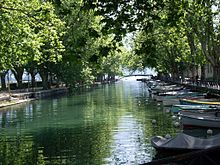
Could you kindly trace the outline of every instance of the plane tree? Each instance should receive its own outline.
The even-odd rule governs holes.
[[[63,44],[66,50],[62,54],[62,61],[53,66],[53,70],[57,76],[58,79],[64,82],[67,86],[71,87],[75,87],[80,86],[85,83],[86,84],[92,83],[95,78],[92,74],[93,66],[89,64],[97,61],[97,47],[96,40],[99,36],[96,27],[97,29],[96,19],[92,12],[86,11],[81,11],[81,7],[82,5],[80,1],[52,1],[56,8],[56,12],[60,19],[65,22],[65,27],[64,29],[65,33],[62,38]]]
[[[91,84],[96,81],[99,76],[104,74],[103,67],[103,61],[108,55],[108,61],[111,61],[113,58],[112,50],[116,47],[116,43],[113,39],[111,35],[100,33],[104,25],[102,22],[102,16],[96,16],[94,11],[88,10],[83,10],[83,3],[77,0],[73,1],[57,0],[59,1],[53,1],[53,3],[56,7],[57,15],[59,15],[59,18],[65,22],[65,33],[63,37],[63,43],[65,47],[65,51],[63,52],[63,56],[62,61],[58,63],[59,64],[53,67],[57,67],[56,71],[57,77],[71,87],[75,87],[87,84]]]
[[[1,13],[0,15],[2,19],[1,23],[2,27],[1,44],[1,50],[2,60],[3,67],[7,69],[11,69],[14,74],[18,84],[18,88],[22,88],[22,77],[25,66],[29,61],[36,61],[36,62],[40,69],[39,70],[43,80],[44,88],[48,88],[46,85],[47,78],[45,71],[47,68],[47,63],[49,62],[55,63],[61,59],[61,54],[63,47],[60,38],[62,34],[62,30],[63,22],[59,20],[54,11],[53,5],[49,2],[41,2],[37,0],[24,1],[20,0],[7,0],[2,3],[0,9]]]
[[[140,55],[140,61],[145,65],[156,67],[160,66],[164,70],[169,71],[170,66],[162,67],[163,63],[159,64],[162,55],[165,59],[171,51],[163,51],[168,47],[179,50],[174,54],[180,54],[176,56],[169,56],[170,60],[176,65],[181,65],[177,67],[189,67],[194,75],[196,74],[196,69],[199,65],[203,67],[206,61],[210,62],[214,69],[214,78],[218,80],[219,70],[219,5],[219,1],[215,0],[210,1],[206,0],[200,1],[202,0],[191,1],[187,0],[177,1],[144,1],[140,0],[130,1],[108,1],[104,0],[94,1],[85,1],[85,8],[94,9],[97,15],[101,15],[104,19],[102,20],[105,25],[102,30],[103,33],[115,33],[115,40],[121,40],[122,36],[128,32],[135,31],[142,33],[146,33],[147,37],[144,42],[144,44],[140,43],[136,45],[137,51],[135,53]],[[169,40],[165,45],[158,41],[158,37],[152,36],[152,34],[160,36],[165,35],[163,31],[167,32],[167,29],[171,29],[176,28],[173,35],[165,36],[169,38]],[[158,25],[162,30],[156,32],[154,28],[158,29]],[[184,49],[186,46],[185,52],[177,53],[179,51]],[[181,49],[181,42],[184,45]],[[175,36],[181,37],[176,39]],[[145,50],[144,54],[141,50]],[[137,42],[140,39],[136,39]]]
[[[4,1],[0,9],[1,13],[0,15],[1,19],[1,38],[0,36],[1,44],[1,49],[0,47],[1,55],[1,61],[2,69],[6,70],[10,69],[14,72],[19,88],[21,85],[23,70],[24,66],[23,68],[24,63],[28,60],[29,56],[28,53],[30,49],[34,50],[34,46],[32,49],[31,47],[32,41],[36,39],[35,38],[32,34],[32,30],[29,25],[27,20],[28,16],[27,17],[28,13],[26,13],[26,9],[24,9],[24,2],[20,2],[18,1],[13,3],[13,1]]]
[[[219,25],[219,12],[220,2],[215,0],[210,1],[206,0],[202,1],[197,0],[195,1],[186,1],[184,7],[183,4],[184,15],[183,19],[187,30],[189,35],[189,41],[191,38],[191,44],[194,36],[194,40],[198,40],[199,44],[198,46],[191,46],[191,51],[195,52],[196,55],[196,51],[200,49],[201,50],[203,55],[208,62],[212,65],[213,69],[213,80],[218,81],[219,81],[220,69],[220,62],[219,58],[220,54],[220,50]]]

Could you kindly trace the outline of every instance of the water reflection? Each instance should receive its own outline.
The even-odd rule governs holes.
[[[118,126],[116,128],[113,132],[113,136],[111,149],[111,153],[110,157],[106,159],[106,164],[141,164],[147,158],[151,161],[152,155],[152,149],[148,147],[146,143],[145,144],[144,130],[142,124],[138,123],[132,115],[131,113],[128,113],[124,115],[126,116],[122,116],[119,120]]]
[[[148,92],[145,85],[139,82],[133,81],[129,82],[122,82],[112,85],[101,86],[94,90],[64,97],[45,100],[40,100],[19,105],[7,108],[0,112],[0,164],[49,164],[53,165],[58,164],[74,164],[78,165],[91,164],[97,165],[106,164],[137,164],[150,161],[154,155],[154,151],[150,144],[150,137],[156,134],[162,135],[169,133],[175,133],[175,129],[172,126],[171,118],[159,107],[148,98]],[[152,119],[158,120],[154,128],[151,123]]]

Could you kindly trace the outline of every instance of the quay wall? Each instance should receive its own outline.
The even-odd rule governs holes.
[[[45,90],[34,91],[28,92],[17,92],[19,93],[13,92],[11,93],[11,97],[21,99],[27,99],[32,98],[39,99],[55,96],[59,95],[66,94],[68,93],[68,89],[64,87],[62,88],[56,88]]]

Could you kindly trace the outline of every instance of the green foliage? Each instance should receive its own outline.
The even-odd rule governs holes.
[[[136,31],[137,29],[144,28],[149,31],[152,30],[152,21],[158,20],[159,19],[158,14],[162,9],[164,7],[164,3],[162,0],[152,1],[148,0],[129,1],[129,2],[121,0],[115,1],[110,1],[102,0],[95,2],[96,1],[85,0],[84,3],[84,8],[87,9],[94,9],[96,15],[100,15],[104,18],[102,21],[104,24],[102,31],[104,33],[114,33],[115,35],[115,40],[120,41],[124,35],[128,32]]]
[[[64,32],[63,30],[64,24],[58,17],[55,13],[54,6],[49,2],[41,2],[37,0],[28,0],[24,1],[20,0],[7,0],[2,2],[0,10],[1,24],[1,36],[0,53],[2,57],[1,65],[2,69],[12,69],[13,73],[18,74],[17,68],[24,68],[28,63],[32,62],[38,65],[36,67],[44,65],[46,67],[50,63],[56,63],[62,59],[62,54],[64,47],[62,43],[61,38]]]
[[[0,70],[12,69],[15,74],[22,73],[21,69],[25,68],[34,74],[38,71],[43,77],[46,85],[48,80],[48,75],[51,75],[73,87],[84,84],[90,84],[94,82],[98,76],[108,75],[112,77],[117,74],[121,74],[121,68],[126,67],[133,70],[142,69],[146,67],[154,68],[159,72],[170,73],[177,78],[183,69],[189,66],[196,66],[203,65],[208,61],[216,68],[220,68],[219,53],[219,1],[199,1],[201,0],[191,1],[187,0],[179,1],[148,0],[124,1],[108,1],[104,0],[94,1],[86,0],[82,1],[78,0],[49,0],[45,1],[33,0],[5,0],[1,2],[0,11]],[[134,33],[135,41],[130,49],[122,48],[123,38],[129,32]],[[21,77],[19,74],[15,77]]]
[[[82,5],[80,1],[61,1],[57,7],[57,12],[59,16],[66,23],[65,30],[64,28],[65,33],[63,37],[63,43],[65,47],[65,51],[63,53],[63,57],[55,72],[60,78],[63,81],[69,86],[74,87],[85,84],[91,84],[94,82],[97,75],[103,73],[107,72],[103,66],[103,59],[111,54],[111,57],[114,59],[115,54],[112,54],[112,50],[114,50],[115,43],[113,40],[111,35],[102,35],[101,30],[103,25],[101,22],[102,18],[98,16],[95,16],[93,11],[82,10]],[[112,71],[110,72],[115,74],[118,72],[117,69],[108,69]],[[108,58],[109,61],[113,60]]]
[[[203,65],[208,61],[212,64],[214,68],[219,67],[220,69],[219,56],[219,1],[214,0],[212,1],[202,1],[198,0],[194,1],[187,0],[179,1],[171,0],[173,1],[155,1],[157,0],[145,1],[140,0],[132,1],[108,1],[104,0],[94,1],[84,0],[84,9],[94,9],[96,15],[99,15],[103,17],[102,21],[104,24],[102,31],[104,34],[109,33],[115,34],[115,39],[120,41],[127,32],[136,31],[138,34],[135,40],[135,50],[132,54],[139,57],[131,58],[140,62],[137,64],[133,65],[131,61],[127,60],[127,64],[130,68],[145,67],[154,67],[159,71],[170,73],[172,69],[175,69],[177,76],[178,76],[180,68],[187,68],[187,66],[192,65],[196,66]]]
[[[2,4],[1,13],[1,26],[2,24],[1,37],[2,44],[0,51],[2,52],[1,55],[5,56],[7,53],[7,62],[5,67],[12,68],[15,61],[17,65],[22,65],[26,64],[30,60],[34,60],[39,62],[43,62],[48,60],[53,62],[60,59],[60,51],[63,47],[61,41],[60,42],[61,31],[63,24],[57,17],[54,13],[54,9],[52,5],[48,2],[42,2],[42,3],[37,0],[31,1],[11,0],[7,0]]]

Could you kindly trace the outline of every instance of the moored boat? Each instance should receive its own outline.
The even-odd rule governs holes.
[[[179,99],[178,98],[175,98],[171,99],[164,99],[162,102],[163,106],[169,107],[175,104],[178,104],[179,103]]]
[[[212,165],[220,164],[219,156],[220,150],[220,134],[218,134],[214,136],[210,136],[207,138],[196,137],[188,135],[184,133],[179,133],[176,137],[172,138],[165,138],[160,136],[156,136],[151,139],[151,143],[152,145],[157,151],[155,159],[151,162],[145,164],[147,165],[172,164],[180,164],[185,165],[192,164],[190,165],[205,164],[214,164]]]
[[[181,111],[187,110],[188,111],[207,111],[220,110],[220,106],[212,105],[185,105],[175,104],[174,106],[173,104],[170,110],[172,113],[177,113]]]
[[[180,104],[185,105],[219,105],[220,107],[220,100],[216,99],[184,99],[186,98],[178,100],[180,101]]]
[[[183,86],[179,86],[174,84],[173,86],[173,84],[169,85],[170,84],[164,84],[166,85],[162,84],[161,85],[159,84],[153,88],[151,88],[151,90],[153,94],[157,94],[162,92],[177,91],[183,90],[185,88]]]
[[[215,135],[208,138],[203,138],[191,136],[184,133],[179,133],[176,137],[172,138],[167,138],[160,136],[156,136],[151,139],[151,143],[154,148],[159,152],[165,152],[188,152],[194,150],[201,150],[219,146],[220,148],[220,134]]]
[[[192,127],[199,127],[216,128],[220,128],[220,111],[206,112],[198,112],[181,111],[180,114],[180,120],[183,127],[189,126]]]
[[[158,101],[161,101],[169,99],[174,99],[187,98],[185,97],[190,98],[204,98],[204,94],[203,96],[202,94],[197,92],[193,92],[182,90],[178,91],[173,91],[161,93],[158,94],[153,96],[154,99]]]

